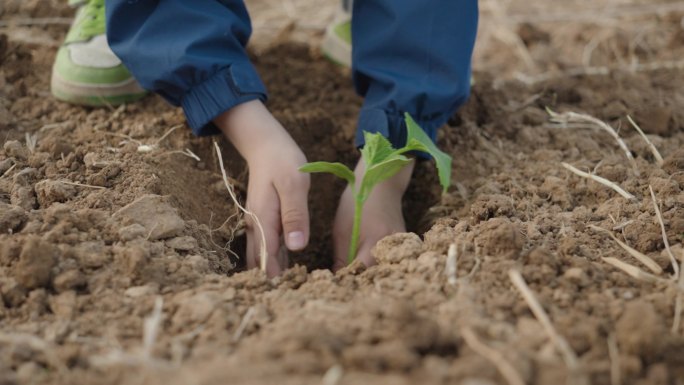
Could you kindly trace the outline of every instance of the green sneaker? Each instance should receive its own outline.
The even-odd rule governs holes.
[[[63,44],[58,51],[53,67],[51,86],[52,93],[57,99],[76,104],[94,106],[117,105],[136,100],[142,98],[146,93],[132,76],[119,59],[111,50],[106,40],[105,29],[104,0],[69,0],[69,5],[78,6],[75,18]]]
[[[321,48],[324,55],[334,62],[344,66],[351,67],[352,46],[351,43],[351,15],[347,12],[342,10],[336,20],[328,26]]]

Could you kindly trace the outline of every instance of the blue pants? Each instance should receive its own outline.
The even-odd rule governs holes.
[[[357,145],[363,145],[362,131],[383,133],[398,148],[405,144],[406,136],[403,113],[409,112],[434,140],[436,131],[467,98],[469,91],[472,52],[476,34],[478,17],[477,0],[355,0],[352,6],[352,70],[355,89],[365,100],[358,119]],[[244,50],[251,33],[250,19],[242,0],[106,0],[107,32],[109,44],[142,86],[159,94],[175,105],[182,106],[190,126],[197,135],[217,134],[218,130],[211,122],[216,116],[238,104],[255,99],[267,100],[267,91]]]

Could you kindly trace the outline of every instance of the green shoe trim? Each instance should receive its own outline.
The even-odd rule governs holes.
[[[339,24],[334,27],[334,34],[336,35],[347,43],[351,45],[352,40],[351,25],[351,21],[346,21]]]
[[[65,44],[75,42],[86,41],[95,36],[105,34],[106,29],[105,22],[105,17],[104,0],[87,0],[78,10],[74,19],[74,22],[69,30],[65,39]]]

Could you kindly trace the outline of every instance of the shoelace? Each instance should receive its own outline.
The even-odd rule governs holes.
[[[84,9],[80,29],[80,36],[85,39],[105,33],[104,0],[89,0],[83,5]]]

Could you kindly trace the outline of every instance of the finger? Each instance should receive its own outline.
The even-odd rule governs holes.
[[[349,211],[353,210],[353,205],[350,203],[352,199],[350,190],[346,189],[343,193],[336,214],[333,229],[334,261],[333,259],[333,271],[336,271],[346,266],[348,257],[348,250],[351,236],[352,224],[352,218]]]
[[[309,223],[308,200],[308,193],[310,185],[310,179],[308,175],[304,174],[298,174],[278,182],[275,186],[279,197],[280,205],[280,211],[284,238],[287,248],[292,251],[296,251],[304,249],[308,243],[309,239]]]
[[[277,275],[283,270],[277,260],[280,243],[281,226],[280,223],[278,198],[273,188],[256,190],[262,193],[250,200],[250,210],[258,219],[264,232],[262,237],[261,231],[254,218],[250,218],[248,222],[248,242],[252,247],[252,260],[255,267],[261,267],[261,256],[264,250],[262,243],[265,242],[266,264],[266,272],[269,277]]]
[[[333,271],[335,272],[347,265],[349,243],[350,237],[348,232],[341,233],[339,232],[334,235],[333,239],[334,245],[334,250]]]
[[[373,258],[371,254],[371,250],[374,245],[371,243],[366,242],[362,243],[357,254],[356,258],[364,263],[368,267],[372,266],[376,264],[375,258]]]

